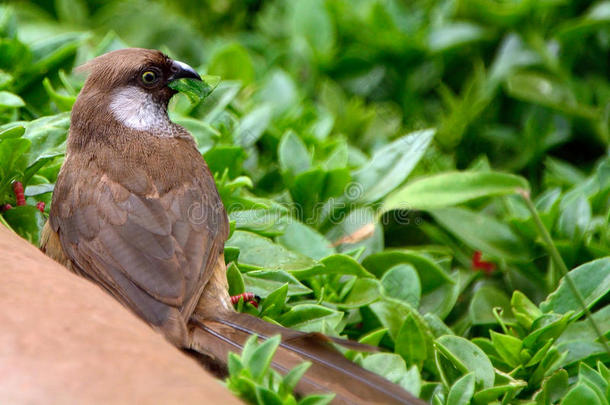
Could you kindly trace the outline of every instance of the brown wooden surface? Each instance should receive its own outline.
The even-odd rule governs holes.
[[[0,404],[235,404],[240,402],[214,378],[205,371],[193,360],[168,343],[143,322],[95,285],[70,273],[27,242],[0,225]]]

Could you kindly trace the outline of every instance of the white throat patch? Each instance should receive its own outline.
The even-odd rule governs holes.
[[[150,131],[157,135],[164,136],[170,135],[171,131],[171,124],[164,107],[155,102],[150,94],[136,86],[125,86],[116,90],[112,96],[112,100],[110,104],[110,109],[115,118],[121,123],[130,128],[142,131]]]

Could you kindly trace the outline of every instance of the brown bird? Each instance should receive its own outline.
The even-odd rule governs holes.
[[[179,347],[196,350],[226,364],[228,351],[238,351],[250,334],[256,333],[263,339],[280,333],[283,339],[272,366],[283,373],[305,360],[314,363],[296,388],[299,393],[336,392],[335,403],[423,403],[398,386],[350,362],[331,346],[331,339],[319,334],[309,334],[288,329],[234,311],[228,295],[223,248],[229,232],[228,219],[211,174],[189,133],[167,117],[167,104],[175,92],[167,86],[171,81],[181,78],[201,79],[195,70],[186,64],[172,60],[158,51],[142,49],[123,49],[97,57],[80,68],[90,74],[73,107],[65,161],[56,182],[49,219],[43,231],[41,247],[44,252],[73,271],[97,283]],[[360,347],[355,343],[336,340],[348,347]]]

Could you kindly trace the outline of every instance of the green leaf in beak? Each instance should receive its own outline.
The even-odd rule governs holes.
[[[169,83],[169,87],[184,94],[194,103],[198,103],[202,101],[210,95],[220,82],[221,78],[219,76],[207,75],[203,75],[201,81],[193,79],[187,78],[175,80]]]

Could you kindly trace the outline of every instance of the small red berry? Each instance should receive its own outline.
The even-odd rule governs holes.
[[[8,210],[12,209],[12,205],[10,204],[5,204],[0,206],[0,212],[8,211]]]
[[[251,292],[247,292],[233,296],[230,297],[231,299],[232,304],[235,305],[239,302],[240,299],[243,299],[245,303],[246,302],[250,302],[254,301],[255,297],[256,296],[252,293]]]
[[[45,209],[45,202],[38,202],[36,205],[37,209],[41,212],[44,213]]]
[[[22,206],[26,205],[26,201],[25,200],[23,184],[19,181],[15,181],[14,183],[13,181],[13,189],[16,199],[17,206]]]
[[[472,266],[474,270],[481,270],[487,275],[492,274],[495,269],[495,265],[494,263],[481,260],[482,256],[482,252],[478,251],[474,251],[472,259]]]

